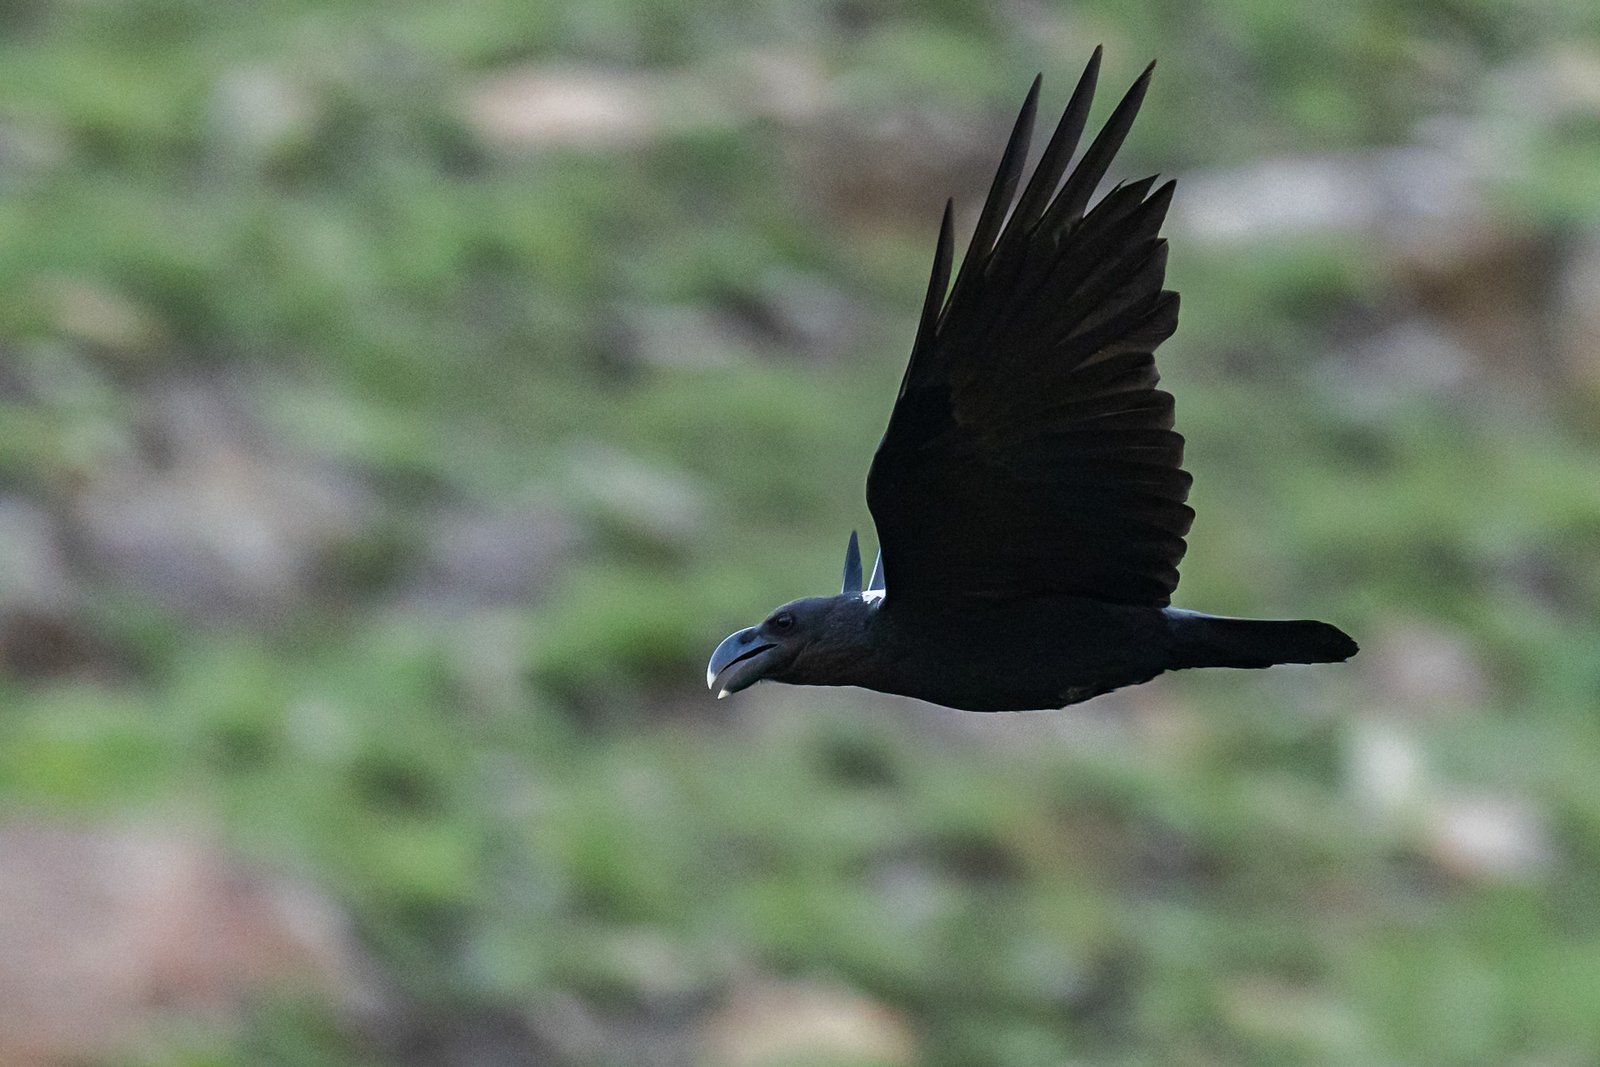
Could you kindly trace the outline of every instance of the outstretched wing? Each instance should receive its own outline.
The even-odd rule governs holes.
[[[1038,99],[1038,79],[1027,96],[953,287],[945,294],[952,264],[951,210],[947,205],[918,334],[893,412],[869,473],[868,494],[894,604],[998,600],[1062,593],[1121,603],[1165,605],[1175,587],[1193,513],[1184,503],[1192,479],[1181,469],[1183,438],[1173,430],[1173,398],[1159,388],[1152,351],[1177,328],[1178,294],[1162,289],[1167,249],[1158,232],[1175,187],[1171,181],[1152,191],[1153,178],[1118,187],[1085,211],[1146,94],[1150,68],[1137,80],[1072,171],[1062,180],[1084,127],[1099,69],[1097,48],[1029,182],[1017,197]]]

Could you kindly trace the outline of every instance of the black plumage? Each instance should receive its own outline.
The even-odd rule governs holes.
[[[867,497],[881,546],[873,580],[863,592],[857,538],[851,534],[841,595],[797,600],[719,644],[708,669],[708,682],[721,696],[760,681],[863,686],[975,711],[1056,708],[1175,669],[1204,666],[1265,667],[1276,663],[1343,661],[1358,650],[1349,637],[1325,622],[1224,619],[1169,607],[1193,514],[1172,396],[1159,388],[1153,350],[1177,328],[1178,296],[1163,287],[1167,248],[1159,231],[1176,186],[1152,178],[1117,186],[1089,207],[1144,98],[1154,64],[1138,78],[1069,174],[1067,169],[1085,126],[1101,62],[1096,49],[1028,183],[1021,185],[1041,83],[1036,78],[1022,108],[954,282],[952,205],[946,205],[916,339],[888,425],[867,477]]]

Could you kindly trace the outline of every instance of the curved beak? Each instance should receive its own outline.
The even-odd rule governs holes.
[[[723,640],[714,651],[707,668],[707,685],[720,699],[750,686],[761,680],[771,657],[766,655],[777,646],[763,640],[756,627],[750,627],[732,634]]]

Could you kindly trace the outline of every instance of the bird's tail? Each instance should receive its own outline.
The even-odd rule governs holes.
[[[1347,634],[1330,624],[1309,620],[1282,621],[1228,618],[1169,608],[1166,613],[1173,640],[1173,661],[1170,669],[1212,667],[1264,668],[1275,664],[1341,662],[1356,654],[1358,646]]]

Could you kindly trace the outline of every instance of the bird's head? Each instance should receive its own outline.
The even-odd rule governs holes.
[[[714,650],[707,668],[707,685],[720,698],[765,680],[803,684],[838,684],[829,675],[836,672],[862,638],[871,605],[859,595],[802,598],[777,607],[759,624],[730,634]]]

